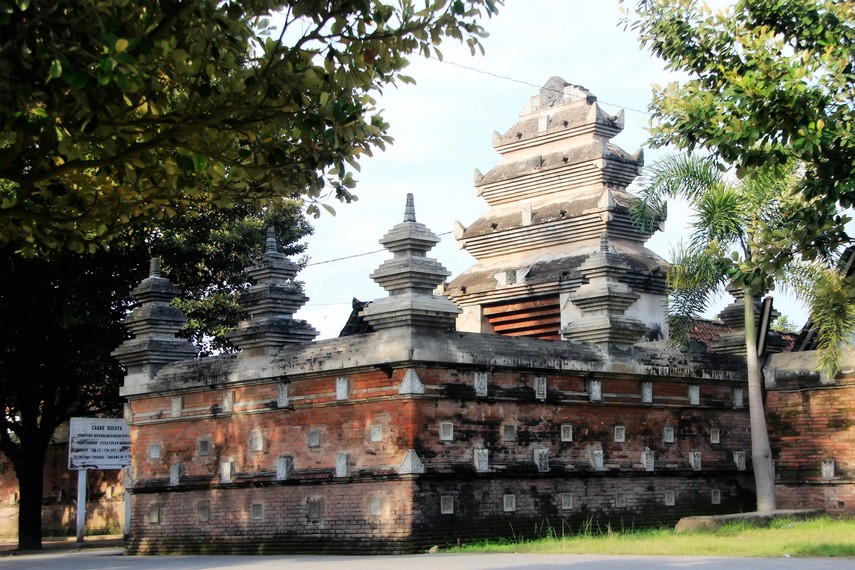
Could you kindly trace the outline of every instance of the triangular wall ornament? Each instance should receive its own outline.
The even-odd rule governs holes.
[[[408,369],[399,387],[398,391],[400,395],[417,394],[425,394],[425,388],[416,371],[412,369]]]
[[[409,449],[403,460],[397,469],[398,474],[402,475],[407,474],[420,474],[425,472],[425,467],[423,462],[419,458],[414,449]]]

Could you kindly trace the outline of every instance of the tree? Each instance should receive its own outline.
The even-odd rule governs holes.
[[[830,373],[836,370],[840,346],[855,330],[855,312],[842,285],[845,277],[829,260],[831,251],[821,251],[811,260],[802,259],[797,252],[785,252],[790,263],[777,273],[769,272],[763,254],[776,245],[765,243],[765,236],[788,225],[799,211],[813,206],[796,190],[801,172],[795,163],[777,166],[746,169],[741,179],[731,180],[712,157],[699,158],[692,155],[674,155],[653,164],[645,175],[639,197],[632,208],[636,221],[647,228],[663,217],[663,199],[680,197],[686,199],[697,215],[692,224],[693,232],[687,244],[678,247],[668,271],[669,296],[667,312],[672,339],[679,344],[687,344],[691,320],[706,309],[713,293],[725,285],[743,298],[752,459],[757,494],[758,512],[776,509],[773,467],[763,405],[761,364],[757,354],[756,299],[776,284],[788,286],[808,302],[812,315],[823,315],[817,320],[821,364]]]
[[[338,199],[350,202],[358,160],[391,142],[386,124],[374,106],[373,95],[388,86],[413,81],[402,73],[409,56],[439,54],[436,46],[446,37],[465,41],[475,51],[484,32],[477,18],[495,14],[502,0],[454,0],[385,2],[381,0],[140,0],[0,0],[0,241],[31,255],[47,248],[93,252],[136,223],[197,215],[208,203],[220,207],[278,197],[308,199],[308,213],[316,214],[327,184]],[[280,11],[275,30],[265,17]]]
[[[798,333],[801,327],[795,323],[786,315],[780,315],[770,326],[771,329],[777,331],[785,333]]]
[[[760,166],[799,161],[806,169],[797,186],[816,207],[791,214],[796,223],[772,230],[764,241],[782,246],[763,252],[777,268],[787,264],[786,254],[796,251],[810,258],[816,245],[821,249],[848,241],[843,225],[849,219],[838,212],[837,203],[848,209],[855,201],[855,120],[851,111],[855,105],[855,3],[832,0],[740,0],[715,13],[699,0],[637,0],[635,13],[625,23],[640,34],[640,43],[666,62],[667,68],[687,74],[689,79],[655,88],[651,105],[652,145],[689,150],[704,149],[741,171]]]
[[[183,291],[182,308],[191,312],[191,325],[186,332],[204,352],[228,347],[221,334],[244,316],[236,301],[237,292],[248,284],[241,271],[263,246],[266,226],[274,227],[286,254],[299,254],[304,246],[296,242],[312,230],[302,218],[302,203],[280,201],[261,210],[245,205],[226,210],[209,207],[191,220],[176,220],[159,228],[139,229],[113,244],[110,250],[87,254],[60,252],[28,259],[17,254],[8,246],[0,249],[0,311],[4,321],[0,331],[0,408],[0,450],[10,459],[20,484],[19,549],[41,547],[41,518],[43,470],[48,444],[56,428],[74,415],[118,415],[121,405],[118,391],[124,372],[110,354],[127,336],[121,322],[131,305],[130,290],[145,276],[151,254],[161,255],[172,280]]]

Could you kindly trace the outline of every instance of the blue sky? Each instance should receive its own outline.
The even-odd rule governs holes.
[[[385,292],[367,276],[390,255],[384,252],[327,263],[323,262],[382,249],[377,242],[389,228],[402,220],[406,193],[413,192],[418,220],[443,238],[441,243],[427,255],[441,261],[455,276],[474,263],[473,257],[458,249],[452,233],[455,219],[468,225],[487,210],[487,204],[474,195],[473,170],[487,171],[500,161],[491,144],[493,129],[502,132],[514,124],[522,107],[550,77],[556,75],[571,83],[581,85],[597,96],[602,107],[611,112],[626,108],[626,128],[612,142],[632,153],[644,145],[649,117],[646,111],[652,85],[676,79],[665,71],[663,63],[639,48],[634,32],[623,29],[618,0],[508,0],[498,16],[483,23],[491,35],[483,41],[487,55],[470,55],[468,48],[449,41],[440,46],[445,62],[417,57],[406,71],[418,84],[388,90],[377,100],[396,142],[384,152],[362,160],[356,191],[360,201],[349,205],[333,203],[338,215],[315,219],[315,235],[307,241],[310,265],[299,274],[311,301],[295,315],[312,323],[321,333],[320,338],[335,337],[349,315],[352,296],[366,301],[385,296]],[[665,258],[685,233],[686,210],[671,203],[665,231],[653,237],[646,245]],[[796,322],[804,321],[804,309],[776,295],[776,307]],[[664,152],[645,149],[645,159],[648,164]],[[730,300],[722,296],[717,311]]]

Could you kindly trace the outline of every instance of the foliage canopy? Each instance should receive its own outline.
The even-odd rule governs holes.
[[[376,109],[372,95],[390,85],[413,81],[402,73],[410,54],[440,55],[436,47],[445,37],[464,41],[475,51],[484,32],[477,18],[494,15],[503,0],[401,0],[392,4],[381,0],[139,0],[0,0],[0,241],[31,254],[45,248],[92,252],[140,221],[199,215],[202,205],[222,207],[274,197],[308,198],[308,212],[317,215],[327,188],[340,200],[351,201],[357,160],[390,142],[388,127]],[[266,17],[279,12],[276,28]]]
[[[792,214],[795,222],[770,232],[766,241],[783,245],[780,251],[763,252],[777,267],[787,263],[783,253],[795,248],[810,257],[815,241],[831,245],[849,240],[842,227],[846,220],[835,210],[838,203],[846,208],[855,203],[855,12],[855,3],[833,0],[739,0],[727,9],[714,11],[698,0],[637,0],[635,14],[625,23],[640,34],[640,41],[673,70],[688,74],[687,80],[653,88],[651,141],[654,146],[671,145],[678,149],[710,151],[725,163],[734,165],[740,175],[748,168],[799,161],[805,169],[799,188],[814,206]]]
[[[4,321],[0,331],[0,408],[0,451],[10,459],[20,483],[19,546],[38,549],[41,535],[42,473],[47,446],[56,428],[73,416],[116,415],[120,408],[119,388],[125,372],[110,354],[128,335],[121,323],[132,304],[131,289],[145,276],[151,253],[160,256],[172,282],[181,290],[180,308],[190,317],[184,334],[194,341],[202,354],[231,347],[222,334],[246,316],[237,301],[238,292],[248,284],[243,269],[263,247],[265,228],[274,227],[284,254],[299,254],[305,246],[297,242],[312,230],[302,216],[302,204],[292,201],[277,201],[260,210],[244,203],[228,209],[203,208],[198,218],[173,220],[158,227],[140,228],[130,237],[115,240],[108,251],[100,250],[92,254],[75,254],[67,251],[29,258],[18,255],[8,246],[0,248],[0,311]]]

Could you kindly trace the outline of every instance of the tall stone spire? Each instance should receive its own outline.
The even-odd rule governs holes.
[[[130,293],[139,304],[124,320],[124,325],[133,335],[132,339],[127,340],[111,353],[127,370],[124,385],[125,392],[150,381],[165,364],[194,357],[197,352],[195,346],[186,339],[177,338],[176,334],[187,321],[186,316],[169,303],[178,295],[178,291],[169,280],[162,277],[160,259],[156,257],[151,259],[149,276],[145,279]]]
[[[394,226],[379,242],[393,254],[393,258],[384,262],[370,277],[389,293],[389,297],[374,301],[363,310],[362,315],[375,330],[404,326],[420,326],[446,329],[453,327],[455,318],[460,311],[455,304],[445,297],[434,295],[433,290],[451,274],[436,260],[426,257],[426,253],[441,240],[423,224],[416,222],[413,194],[408,194],[405,208],[404,221]]]
[[[305,321],[293,319],[293,314],[309,300],[293,280],[300,268],[279,251],[273,227],[267,229],[264,251],[258,259],[245,270],[254,284],[240,294],[240,302],[250,315],[249,319],[240,322],[227,336],[236,346],[247,352],[260,352],[266,355],[275,354],[283,344],[293,344],[309,342],[319,333]]]
[[[627,308],[633,304],[639,297],[631,288],[617,279],[630,269],[619,255],[609,245],[608,233],[604,232],[601,237],[599,249],[591,255],[579,266],[579,270],[588,281],[569,297],[583,314],[561,330],[563,338],[582,341],[606,347],[614,346],[623,348],[631,346],[637,342],[648,328],[645,324],[624,314]]]

